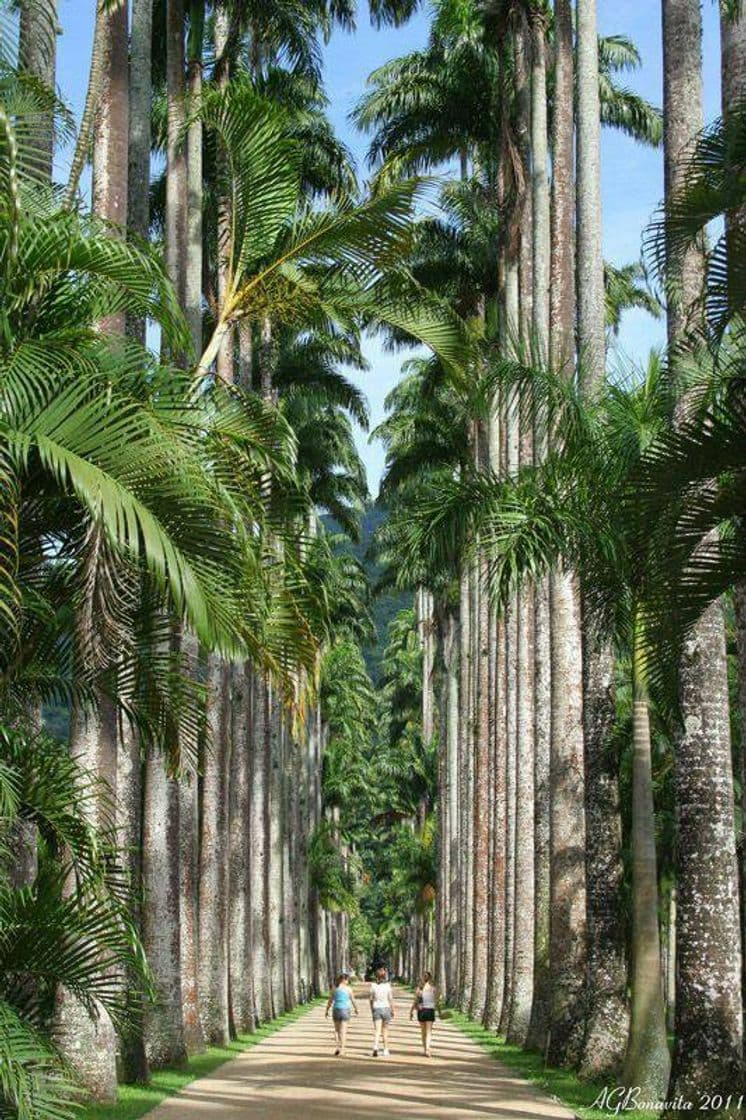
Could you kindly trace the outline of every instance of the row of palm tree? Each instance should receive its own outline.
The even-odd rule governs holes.
[[[420,221],[410,267],[422,283],[445,296],[482,336],[468,366],[455,369],[436,357],[411,361],[381,430],[389,454],[384,490],[391,512],[379,543],[400,584],[416,590],[423,653],[422,724],[439,742],[437,934],[435,952],[411,963],[433,965],[449,1000],[519,1044],[545,1051],[550,1062],[641,1087],[646,1100],[728,1093],[743,1082],[743,1025],[735,757],[742,777],[740,737],[732,741],[725,616],[735,604],[739,645],[731,656],[743,681],[739,467],[732,453],[742,428],[739,391],[741,362],[744,26],[739,10],[721,10],[723,119],[702,132],[701,13],[696,1],[663,0],[664,100],[663,114],[615,84],[617,71],[639,62],[635,47],[622,37],[598,38],[595,2],[453,4],[437,3],[428,48],[378,70],[356,116],[374,134],[370,155],[381,187],[419,169],[447,168],[441,215]],[[600,134],[604,125],[663,148],[667,196],[646,237],[645,266],[605,267],[601,249]],[[626,305],[667,316],[669,347],[642,372],[611,371],[610,345]],[[724,234],[709,248],[706,227],[723,218]]]
[[[335,24],[351,24],[355,7],[345,3],[97,2],[88,94],[78,129],[55,89],[56,4],[32,0],[3,7],[0,107],[2,538],[2,890],[0,1010],[4,1018],[2,1111],[29,1118],[70,1115],[74,1081],[91,1097],[116,1098],[118,1068],[127,1080],[146,1081],[152,1068],[179,1065],[209,1043],[223,1043],[321,989],[340,955],[339,930],[322,908],[312,842],[325,825],[321,755],[337,714],[324,693],[322,665],[359,626],[359,579],[322,529],[319,510],[352,532],[366,490],[351,423],[366,420],[365,401],[340,370],[363,366],[360,332],[382,324],[424,342],[455,363],[467,353],[467,330],[445,302],[422,287],[407,265],[420,183],[407,181],[367,196],[358,190],[348,155],[327,123],[319,70],[319,46]],[[59,746],[41,728],[50,701],[69,710],[69,744]],[[374,20],[402,21],[413,4],[372,4]],[[90,204],[81,186],[86,163],[93,164]]]

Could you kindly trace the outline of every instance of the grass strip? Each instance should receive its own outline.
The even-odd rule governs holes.
[[[89,1106],[80,1113],[81,1120],[138,1120],[168,1097],[172,1096],[194,1081],[208,1075],[222,1065],[253,1047],[302,1016],[323,1000],[316,999],[299,1006],[262,1025],[252,1034],[241,1035],[224,1047],[210,1047],[205,1052],[191,1057],[186,1067],[178,1069],[162,1069],[153,1072],[148,1085],[120,1085],[118,1103],[105,1105],[99,1104]]]
[[[613,1104],[605,1108],[593,1106],[603,1092],[604,1085],[596,1082],[581,1081],[572,1071],[546,1066],[540,1053],[524,1050],[519,1046],[507,1043],[504,1038],[496,1034],[457,1010],[446,1008],[444,1017],[513,1073],[527,1080],[558,1101],[582,1120],[607,1120],[616,1115]],[[660,1112],[626,1109],[618,1114],[628,1120],[660,1120]]]

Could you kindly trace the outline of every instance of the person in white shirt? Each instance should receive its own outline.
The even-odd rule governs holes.
[[[431,1057],[431,1044],[433,1023],[436,1017],[437,995],[436,989],[432,982],[432,976],[431,972],[425,972],[415,993],[414,999],[410,1012],[410,1020],[414,1017],[415,1009],[420,1024],[423,1050],[426,1057]]]
[[[379,968],[376,973],[376,981],[371,984],[369,998],[374,1026],[374,1038],[372,1055],[377,1058],[380,1052],[384,1057],[388,1057],[389,1053],[387,1037],[388,1025],[394,1016],[393,989],[387,977],[387,972],[385,968]]]

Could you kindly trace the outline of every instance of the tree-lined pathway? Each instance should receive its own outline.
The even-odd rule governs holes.
[[[418,1024],[408,1021],[410,998],[402,991],[396,992],[396,1015],[390,1035],[391,1058],[371,1058],[371,1021],[363,989],[357,995],[361,1015],[350,1024],[347,1058],[334,1058],[332,1021],[325,1019],[323,1004],[207,1077],[190,1084],[182,1093],[165,1101],[149,1114],[148,1120],[174,1120],[178,1118],[237,1120],[287,1120],[291,1117],[355,1120],[372,1116],[446,1118],[491,1117],[508,1120],[571,1120],[572,1113],[502,1067],[448,1021],[437,1021],[433,1059],[421,1056]]]

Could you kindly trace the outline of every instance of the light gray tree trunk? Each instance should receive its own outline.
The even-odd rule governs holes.
[[[20,10],[19,35],[19,63],[21,68],[35,78],[48,90],[55,91],[56,70],[57,0],[49,0],[44,4],[28,0],[23,0]],[[32,133],[29,139],[33,146],[31,162],[35,172],[46,180],[51,180],[54,149],[54,116],[53,109],[35,109]]]
[[[77,1082],[90,1100],[106,1103],[117,1100],[116,1033],[108,1015],[102,1007],[94,1019],[75,996],[61,988],[57,994],[55,1010],[55,1037],[61,1053],[74,1071]],[[70,753],[83,767],[99,777],[108,787],[111,795],[116,795],[117,717],[113,701],[99,693],[95,707],[89,711],[73,710],[71,722]],[[99,828],[110,824],[102,800],[87,804],[91,823]],[[68,889],[75,890],[74,882],[70,882]]]
[[[229,1038],[227,935],[228,874],[227,845],[227,774],[230,761],[229,728],[227,724],[229,696],[229,683],[224,662],[218,654],[209,654],[207,661],[207,705],[208,741],[205,746],[201,785],[199,873],[199,967],[198,974],[200,1014],[205,1040],[211,1045],[225,1045]]]
[[[460,651],[459,794],[460,817],[459,828],[459,859],[461,890],[461,913],[459,967],[459,1002],[462,1009],[468,1008],[471,994],[473,947],[471,935],[471,909],[473,900],[472,883],[472,860],[470,820],[473,812],[470,777],[472,749],[471,663],[472,659],[471,641],[470,592],[470,573],[465,563],[460,582]]]
[[[577,268],[579,367],[581,386],[587,391],[594,391],[605,382],[605,337],[604,276],[602,242],[601,162],[600,142],[601,138],[597,23],[596,0],[577,0]]]
[[[232,745],[229,790],[229,900],[228,915],[230,1023],[232,1035],[243,1033],[253,1028],[254,1016],[253,970],[250,966],[250,947],[248,940],[250,916],[248,823],[250,816],[250,760],[249,751],[251,714],[251,677],[246,663],[237,663],[232,666]]]
[[[184,305],[195,354],[200,355],[202,351],[202,281],[203,259],[203,160],[202,149],[203,141],[202,122],[195,112],[201,103],[202,89],[202,61],[204,10],[204,0],[190,0],[190,29],[188,41],[187,78],[187,97],[189,120],[186,143],[187,149],[187,264],[184,283]]]
[[[516,601],[517,620],[516,678],[516,800],[515,815],[513,980],[507,1030],[508,1041],[522,1045],[526,1042],[529,1030],[533,992],[534,946],[534,681],[535,660],[534,587],[529,584],[519,590]],[[522,467],[530,467],[534,459],[532,417],[524,411],[518,418],[520,427],[519,460]]]
[[[550,998],[549,979],[549,915],[550,871],[549,818],[550,814],[549,771],[551,728],[551,655],[549,581],[546,577],[536,586],[534,601],[535,632],[534,699],[534,988],[527,1046],[544,1051],[548,1027]],[[532,12],[531,95],[532,203],[533,234],[532,305],[533,347],[539,361],[547,361],[549,354],[550,203],[548,168],[548,140],[546,62],[546,17],[538,5]],[[534,434],[534,459],[538,464],[546,453],[546,434],[538,424]]]
[[[742,996],[746,1013],[746,584],[742,581],[734,589],[734,603],[738,676],[738,699],[740,715],[741,740],[737,763],[737,770],[741,791],[740,805],[742,822],[739,849],[739,861],[742,949]],[[727,125],[733,108],[741,103],[746,93],[746,14],[742,9],[734,15],[726,11],[725,5],[721,2],[721,92],[723,116]],[[734,231],[742,233],[746,218],[746,206],[737,212],[728,214],[726,219],[727,235],[730,239]],[[730,266],[729,275],[737,279],[737,268]]]
[[[658,896],[649,714],[647,697],[636,681],[633,714],[632,833],[631,837],[633,890],[632,899],[632,996],[630,1030],[624,1069],[624,1084],[639,1087],[642,1100],[661,1099],[665,1096],[670,1066],[670,1059],[665,1033],[658,914]]]
[[[580,1057],[583,1032],[586,959],[586,917],[582,697],[582,659],[578,583],[570,572],[560,568],[550,578],[552,697],[550,781],[551,810],[550,821],[550,952],[551,1012],[549,1060],[558,1065],[576,1064]],[[555,100],[553,146],[552,222],[550,309],[550,354],[553,368],[566,377],[573,377],[574,325],[573,211],[575,197],[573,167],[573,45],[571,4],[566,0],[555,0]]]
[[[731,752],[726,648],[721,605],[717,603],[708,608],[685,643],[680,668],[681,729],[676,738],[674,755],[677,833],[677,910],[678,926],[676,1036],[672,1076],[673,1091],[691,1099],[703,1092],[727,1093],[743,1074],[743,1035],[739,899],[734,824],[734,794]],[[664,159],[666,199],[672,199],[681,184],[686,151],[702,122],[701,12],[698,0],[663,0],[664,85]],[[674,279],[682,297],[668,302],[669,347],[681,346],[687,327],[696,322],[704,273],[702,250],[695,245],[685,258],[680,275],[666,277],[669,287]]]
[[[254,994],[257,1019],[264,1022],[272,1017],[272,1007],[267,936],[268,927],[266,870],[268,859],[266,840],[266,793],[268,777],[266,748],[268,704],[267,685],[260,672],[256,672],[254,683],[254,714],[252,722],[253,737],[251,747],[249,826],[250,894],[254,959]]]
[[[99,91],[94,122],[93,209],[97,216],[124,227],[127,215],[128,113],[128,15],[126,3],[97,11],[97,43],[95,35],[91,72]],[[63,992],[57,1005],[62,1051],[73,1067],[84,1089],[96,1100],[116,1100],[116,1036],[108,1017],[103,1012],[98,1022],[93,1022],[79,1003]],[[71,742],[71,752],[80,756],[86,766],[116,791],[117,720],[113,703],[100,695],[96,710],[78,718]],[[124,315],[116,312],[100,322],[99,329],[120,334],[124,332]]]
[[[167,774],[165,758],[151,750],[146,758],[143,824],[143,946],[153,974],[156,993],[156,1000],[146,1006],[144,1024],[146,1052],[151,1068],[183,1065],[187,1058],[182,1007],[180,930],[179,820],[179,790],[177,780]]]
[[[148,238],[150,205],[149,192],[151,141],[151,88],[152,0],[133,0],[131,19],[129,91],[129,141],[127,223],[129,232],[144,240]],[[140,317],[128,317],[127,328],[129,334],[145,344],[145,320]]]
[[[487,994],[488,960],[490,849],[490,773],[492,761],[490,748],[489,663],[489,636],[490,610],[487,588],[487,570],[485,561],[480,560],[474,585],[474,596],[476,601],[475,622],[475,692],[473,842],[472,848],[473,868],[473,973],[469,1011],[470,1017],[479,1020],[483,1017]]]
[[[283,844],[282,839],[284,826],[282,766],[281,715],[279,701],[274,688],[269,685],[268,723],[266,743],[268,780],[266,792],[267,796],[266,808],[267,852],[266,869],[268,910],[268,942],[272,999],[272,1012],[274,1016],[281,1014],[284,1009],[284,960],[282,936],[283,882]]]
[[[181,984],[184,1039],[188,1055],[202,1052],[206,1048],[199,1009],[198,952],[198,916],[197,912],[199,859],[199,781],[196,773],[190,773],[181,780],[179,787],[179,818],[180,838],[179,843]]]
[[[621,827],[616,759],[609,757],[609,740],[615,720],[614,653],[610,643],[602,636],[593,634],[584,608],[583,649],[583,707],[586,779],[586,864],[588,919],[588,1020],[581,1070],[585,1077],[600,1079],[615,1077],[622,1066],[627,1039],[628,1017],[624,919],[621,896],[622,874]],[[602,231],[599,71],[596,0],[577,0],[577,271],[579,380],[584,396],[595,398],[605,385],[605,318]]]

